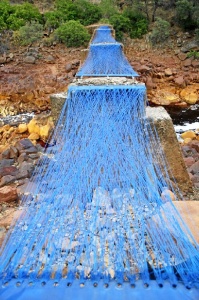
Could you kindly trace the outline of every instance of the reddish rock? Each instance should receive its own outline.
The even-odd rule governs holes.
[[[1,153],[1,156],[0,154],[1,159],[9,159],[10,157],[10,149],[9,148],[5,150]]]
[[[146,72],[147,74],[150,70],[150,68],[145,65],[141,65],[141,66],[138,70],[138,72],[145,73]]]
[[[0,187],[4,186],[13,182],[17,179],[16,178],[15,176],[7,175],[5,176],[3,176],[0,181]]]
[[[195,162],[194,158],[192,157],[188,157],[184,158],[185,165],[188,167],[191,167]]]
[[[195,162],[188,170],[190,172],[194,175],[197,175],[195,174],[199,175],[199,161]]]
[[[146,79],[146,83],[145,81],[147,89],[152,89],[156,87],[156,85],[153,81],[152,77],[147,77]]]
[[[17,158],[19,153],[18,154],[18,149],[13,146],[10,146],[10,158]]]
[[[9,202],[16,201],[18,198],[17,189],[14,187],[9,186],[5,186],[5,187],[0,188],[0,202]]]
[[[65,69],[66,73],[69,73],[72,69],[72,65],[73,64],[70,63],[66,64]]]
[[[0,178],[2,178],[4,176],[9,175],[14,176],[18,173],[18,169],[17,168],[13,166],[8,166],[10,167],[4,167],[0,168]]]
[[[186,59],[183,64],[185,66],[183,67],[188,67],[192,65],[192,60],[190,59]]]
[[[199,60],[194,60],[192,61],[192,65],[194,68],[198,68],[199,66]]]
[[[194,148],[199,154],[199,141],[197,140],[195,140],[191,142],[190,145],[193,149]]]
[[[181,87],[185,87],[186,84],[185,83],[184,77],[182,76],[181,76],[174,78],[174,80],[175,84]]]
[[[184,61],[187,57],[187,55],[183,53],[179,53],[178,56],[178,58],[182,61]]]

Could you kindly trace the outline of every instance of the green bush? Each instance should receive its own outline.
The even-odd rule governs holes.
[[[99,5],[100,8],[102,13],[102,18],[107,19],[108,19],[112,16],[116,14],[118,14],[118,10],[116,5],[116,1],[110,0],[101,0],[100,4]]]
[[[131,23],[129,19],[121,14],[116,14],[112,16],[111,16],[109,20],[110,20],[110,24],[114,27],[116,35],[116,39],[121,40],[122,40],[123,36],[123,33],[129,33],[131,29]]]
[[[187,55],[188,59],[189,58],[199,59],[199,52],[195,50],[191,50]]]
[[[169,37],[170,33],[170,23],[160,18],[157,18],[155,25],[152,32],[150,36],[150,39],[153,45],[160,43],[164,43]]]
[[[178,21],[181,26],[185,29],[195,29],[197,25],[196,21],[194,18],[194,12],[195,8],[193,5],[193,3],[187,0],[178,0],[176,4],[176,12]]]
[[[87,31],[86,28],[77,21],[75,21],[71,20],[63,24],[58,28],[55,31],[55,35],[59,41],[63,42],[67,47],[78,47],[84,44],[89,41],[90,37],[90,36]]]
[[[9,16],[14,12],[14,8],[10,5],[8,1],[4,0],[0,2],[0,30],[6,29],[8,28],[8,24],[9,24],[7,20],[8,20]]]
[[[63,17],[61,12],[56,10],[54,11],[46,12],[44,15],[45,24],[45,28],[48,29],[54,29],[58,28],[63,21]]]
[[[19,44],[24,45],[28,45],[39,40],[43,37],[43,26],[40,24],[34,21],[30,23],[29,23],[24,26],[20,27],[20,29],[16,32],[15,37],[16,40],[18,40]]]
[[[124,9],[123,15],[130,20],[131,24],[131,26],[130,33],[129,33],[131,38],[140,38],[145,34],[147,33],[148,29],[148,21],[146,17],[143,14],[136,10],[132,10],[126,9],[125,11]]]

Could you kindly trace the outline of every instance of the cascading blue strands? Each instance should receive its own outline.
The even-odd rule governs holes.
[[[117,43],[113,36],[112,35],[112,29],[110,27],[103,25],[105,26],[101,26],[95,30],[94,36],[91,42],[91,44],[108,43]]]
[[[53,299],[103,299],[113,299],[130,300],[134,296],[138,299],[174,299],[198,299],[199,277],[199,256],[197,244],[176,210],[167,191],[173,189],[166,175],[167,171],[162,164],[163,155],[158,141],[152,133],[153,129],[145,116],[145,86],[140,84],[121,86],[71,86],[53,137],[57,142],[55,147],[46,151],[33,178],[29,191],[22,200],[21,215],[3,245],[0,260],[1,289],[0,298],[6,300],[49,299],[49,292]],[[147,292],[142,284],[149,288]],[[174,293],[173,287],[178,286]]]
[[[82,66],[76,75],[77,77],[90,76],[94,77],[95,76],[123,76],[127,76],[134,77],[138,75],[133,69],[126,58],[123,53],[123,48],[121,44],[117,43],[108,43],[104,44],[91,44],[89,50],[87,58]]]
[[[0,300],[69,300],[73,299],[82,300],[88,299],[125,300],[135,299],[164,300],[197,300],[199,296],[199,258],[198,245],[173,204],[170,195],[174,190],[167,170],[166,163],[158,138],[150,121],[146,118],[144,101],[146,92],[144,84],[83,86],[72,84],[68,91],[68,96],[53,135],[52,139],[56,140],[56,145],[46,150],[39,162],[28,188],[21,201],[20,216],[14,221],[1,249],[0,266]],[[118,45],[114,45],[112,54],[117,61]],[[95,52],[95,61],[100,61],[101,50]],[[125,61],[120,60],[122,71],[126,68]],[[103,47],[105,53],[110,54],[109,48]]]

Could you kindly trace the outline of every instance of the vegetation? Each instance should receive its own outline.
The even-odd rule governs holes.
[[[116,32],[116,38],[122,40],[125,34],[132,38],[140,38],[152,28],[150,38],[153,45],[163,43],[168,39],[170,31],[170,26],[178,25],[184,30],[190,30],[195,33],[196,38],[199,43],[199,4],[198,0],[125,0],[101,0],[100,4],[95,4],[88,0],[11,0],[0,0],[0,31],[7,31],[11,30],[15,32],[15,37],[23,44],[31,43],[40,39],[41,33],[45,31],[49,36],[45,38],[45,43],[50,45],[55,37],[60,41],[68,45],[79,46],[88,40],[88,32],[81,26],[86,26],[91,24],[100,22],[112,24]],[[24,32],[29,29],[33,36],[32,40],[27,37],[28,33]],[[68,37],[68,42],[64,36],[65,33]],[[38,34],[34,31],[38,28]],[[72,23],[75,29],[72,29]]]
[[[15,40],[20,44],[25,46],[33,43],[39,40],[43,37],[43,26],[40,24],[34,21],[33,21],[29,23],[28,23],[20,28],[15,34]]]

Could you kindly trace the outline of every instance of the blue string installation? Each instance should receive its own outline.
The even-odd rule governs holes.
[[[197,300],[199,296],[199,258],[198,245],[172,202],[170,192],[175,192],[167,170],[167,164],[154,128],[145,113],[145,86],[141,84],[127,85],[85,86],[70,85],[68,95],[53,135],[56,145],[46,150],[39,162],[26,192],[21,201],[20,216],[14,222],[1,248],[0,267],[0,279],[1,285],[0,300],[32,300],[59,299],[69,300],[74,299],[114,299],[128,300],[133,299],[187,299]]]
[[[91,44],[106,43],[117,43],[113,36],[112,35],[112,29],[110,27],[106,26],[100,26],[99,28],[95,30],[94,36],[91,42]]]

